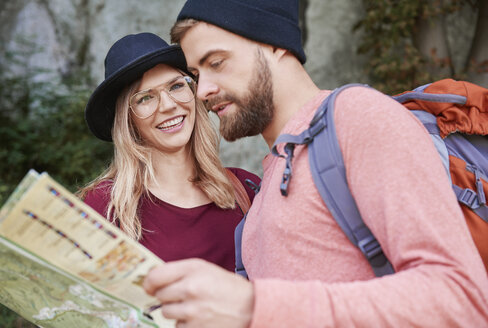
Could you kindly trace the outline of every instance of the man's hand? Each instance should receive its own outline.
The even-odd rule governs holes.
[[[249,326],[252,317],[254,298],[254,291],[251,283],[238,275],[229,272],[213,264],[197,259],[189,259],[172,262],[168,262],[150,271],[144,281],[143,286],[147,293],[155,297],[161,302],[163,315],[169,319],[176,319],[178,328],[185,327],[212,328],[227,327],[245,328]]]

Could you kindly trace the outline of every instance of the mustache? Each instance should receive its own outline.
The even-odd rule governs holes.
[[[213,106],[223,102],[232,102],[238,105],[239,106],[241,102],[240,101],[235,95],[231,94],[226,94],[222,95],[219,95],[207,100],[204,102],[205,106],[208,111],[211,111]]]

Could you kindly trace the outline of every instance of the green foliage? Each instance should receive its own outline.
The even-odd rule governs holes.
[[[16,315],[7,308],[0,304],[0,323],[1,327],[14,327],[14,323],[16,320]]]
[[[39,172],[46,171],[56,180],[72,191],[96,177],[108,164],[113,152],[113,144],[100,141],[91,135],[84,120],[84,109],[90,93],[88,75],[83,72],[66,76],[61,80],[47,70],[26,64],[28,60],[37,50],[27,40],[19,40],[17,51],[4,54],[0,68],[0,205],[3,203],[29,169],[33,168]],[[36,327],[4,307],[0,305],[0,327]]]
[[[2,146],[0,148],[0,203],[3,203],[8,195],[31,167],[40,172],[46,171],[55,179],[73,191],[78,187],[92,179],[101,172],[108,163],[112,155],[112,144],[100,141],[91,135],[84,121],[84,108],[90,93],[85,73],[80,72],[75,76],[65,77],[63,81],[51,78],[51,72],[38,68],[27,68],[26,62],[28,52],[8,53],[0,70],[0,138]]]
[[[449,14],[460,9],[463,4],[462,0],[433,1],[415,0],[363,0],[366,11],[364,18],[356,24],[355,29],[361,29],[364,33],[364,37],[358,49],[359,54],[369,54],[369,59],[366,69],[366,73],[369,77],[374,87],[386,93],[391,94],[411,89],[420,85],[445,77],[445,76],[434,76],[428,68],[433,66],[442,67],[449,64],[449,60],[436,60],[436,58],[425,58],[415,46],[414,38],[419,20],[429,20],[436,16]]]
[[[0,327],[5,328],[33,328],[37,327],[37,326],[18,316],[7,308],[0,304]]]

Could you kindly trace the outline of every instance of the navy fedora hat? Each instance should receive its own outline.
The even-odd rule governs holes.
[[[115,105],[117,98],[124,87],[141,77],[146,71],[159,64],[166,64],[186,72],[186,63],[184,55],[180,47],[176,45],[170,45],[157,35],[145,32],[146,33],[133,34],[125,36],[114,43],[107,53],[105,60],[105,79],[99,85],[92,94],[89,99],[85,109],[85,120],[90,130],[97,138],[107,141],[112,141],[111,131],[113,126],[115,114]]]

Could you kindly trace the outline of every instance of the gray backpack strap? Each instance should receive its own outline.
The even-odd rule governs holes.
[[[452,183],[450,174],[449,161],[449,154],[445,143],[441,137],[439,128],[436,121],[436,117],[432,114],[425,111],[419,110],[411,110],[410,112],[414,114],[420,121],[424,126],[428,132],[439,154],[444,167],[451,183]]]
[[[314,138],[318,134],[325,128],[324,122],[320,122],[310,127],[299,135],[283,134],[278,137],[274,144],[272,148],[272,155],[279,157],[284,158],[286,162],[285,168],[280,186],[280,191],[283,196],[288,196],[288,186],[291,180],[292,176],[292,162],[294,149],[296,145],[308,145]],[[280,154],[277,148],[277,146],[282,143],[285,143],[284,149],[285,155]]]
[[[338,143],[334,121],[334,106],[336,97],[345,89],[359,84],[350,84],[342,87],[333,92],[321,106],[324,110],[318,111],[311,124],[323,124],[327,126],[323,133],[317,135],[309,146],[309,157],[312,174],[318,190],[331,213],[350,241],[359,248],[370,263],[377,277],[394,273],[393,267],[384,254],[379,243],[362,219],[354,199],[347,184],[346,175],[342,154]]]
[[[247,213],[246,213],[238,225],[236,226],[234,234],[235,246],[235,273],[236,273],[247,279],[248,279],[248,276],[242,260],[242,235],[244,226],[246,219]]]
[[[244,216],[240,222],[236,227],[234,232],[235,252],[235,272],[248,280],[248,276],[242,259],[242,236],[245,222],[247,215],[247,211]],[[260,184],[256,185],[254,182],[249,179],[244,180],[248,186],[257,194],[260,189]]]
[[[283,195],[287,196],[287,190],[292,174],[292,161],[294,146],[298,144],[308,144],[309,158],[311,171],[315,184],[324,202],[338,224],[351,242],[361,250],[371,265],[377,277],[393,273],[393,268],[383,252],[377,240],[363,221],[356,204],[351,194],[347,183],[345,170],[341,151],[337,140],[334,122],[334,103],[337,96],[343,89],[359,84],[350,84],[342,87],[334,91],[320,106],[311,122],[310,127],[298,136],[283,135],[278,138],[272,149],[273,154],[286,159],[286,167],[280,188]],[[286,142],[284,149],[286,155],[279,154],[277,150],[277,144]]]
[[[485,203],[480,202],[480,198],[479,194],[471,189],[467,188],[463,189],[455,185],[452,185],[454,191],[459,202],[467,206],[473,211],[483,220],[488,223],[488,208],[486,205],[486,200],[483,193],[483,198],[482,198]],[[478,189],[478,191],[482,191],[482,189]]]
[[[405,93],[394,97],[393,98],[400,103],[404,103],[410,100],[416,99],[429,101],[434,102],[449,103],[453,103],[462,105],[466,103],[466,97],[460,95],[448,94],[440,94],[424,93],[424,89],[431,84],[428,84],[421,87],[417,88],[412,92]]]

